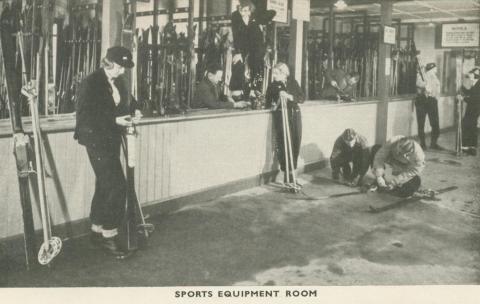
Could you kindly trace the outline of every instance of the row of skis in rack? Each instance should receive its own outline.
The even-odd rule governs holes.
[[[135,73],[134,94],[138,100],[143,101],[144,111],[156,115],[175,114],[182,113],[191,107],[191,98],[193,89],[192,84],[198,82],[204,77],[207,66],[211,64],[219,65],[223,70],[224,77],[223,81],[225,94],[229,93],[228,84],[231,76],[232,54],[233,45],[231,33],[227,25],[215,24],[208,26],[199,33],[198,46],[192,53],[193,36],[189,39],[185,33],[177,31],[175,25],[169,21],[162,29],[152,26],[146,29],[136,29],[134,36],[134,44],[136,48],[137,69]],[[262,86],[260,94],[264,94],[271,79],[271,69],[274,58],[273,48],[268,46],[265,53],[265,66]]]
[[[35,0],[27,1],[23,7],[9,6],[3,11],[15,15],[14,24],[20,35],[16,35],[16,40],[21,39],[24,47],[25,66],[21,68],[20,55],[16,49],[15,61],[17,69],[16,74],[19,79],[22,72],[28,79],[37,78],[36,73],[37,61],[40,57],[40,68],[47,76],[45,80],[41,77],[42,84],[39,90],[39,114],[46,115],[74,112],[76,92],[80,82],[89,74],[100,66],[101,28],[98,5],[93,11],[72,10],[69,15],[68,21],[60,18],[54,19],[54,0],[43,1]],[[0,71],[0,118],[9,117],[5,78]],[[19,104],[21,115],[30,115],[30,109],[26,101]],[[43,80],[49,84],[43,85]],[[48,89],[48,95],[43,89]]]
[[[188,96],[190,88],[189,83],[191,75],[189,70],[191,57],[190,46],[190,42],[185,33],[177,33],[175,25],[169,21],[165,26],[161,32],[158,26],[135,31],[134,41],[137,46],[137,65],[135,89],[138,100],[143,101],[144,111],[154,115],[177,114],[184,112],[189,108]]]
[[[378,36],[375,32],[367,34],[358,34],[345,38],[337,39],[333,48],[333,62],[334,66],[342,66],[347,73],[359,73],[360,77],[354,97],[369,97],[376,96],[377,92],[378,62]],[[413,40],[402,47],[393,46],[391,54],[391,71],[390,76],[391,84],[390,93],[394,95],[415,93],[415,83],[416,73],[415,58],[417,54]],[[317,37],[314,31],[309,38],[308,47],[308,67],[309,93],[311,98],[320,98],[322,89],[326,86],[325,79],[325,74],[328,68],[327,62],[330,47],[327,38]]]

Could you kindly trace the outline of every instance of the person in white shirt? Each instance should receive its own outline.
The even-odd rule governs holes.
[[[418,89],[416,99],[415,97],[415,102],[418,130],[418,135],[420,140],[420,144],[423,149],[426,149],[425,134],[424,128],[426,116],[428,115],[430,125],[432,129],[431,132],[431,143],[430,147],[433,149],[442,150],[442,148],[437,143],[440,133],[438,107],[438,98],[440,94],[440,82],[436,74],[437,72],[437,68],[435,63],[428,63],[425,67],[424,80],[419,74],[417,77],[416,85]]]

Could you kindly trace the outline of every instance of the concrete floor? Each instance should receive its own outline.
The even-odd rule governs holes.
[[[147,247],[127,261],[116,261],[91,246],[86,238],[69,241],[53,265],[28,272],[22,270],[7,256],[0,267],[0,285],[14,287],[37,286],[169,286],[232,285],[355,285],[480,284],[480,212],[479,157],[456,157],[444,152],[427,152],[427,168],[422,177],[424,187],[438,189],[454,185],[459,189],[441,195],[439,202],[423,201],[410,202],[380,213],[369,213],[369,205],[381,207],[401,200],[384,194],[372,193],[329,199],[310,199],[325,195],[352,192],[351,188],[331,183],[328,179],[330,171],[326,169],[302,175],[306,195],[285,193],[275,184],[254,188],[207,202],[200,202],[152,219],[156,227]],[[452,134],[442,135],[441,145],[452,146]]]

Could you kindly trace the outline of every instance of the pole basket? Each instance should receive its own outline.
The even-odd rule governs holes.
[[[38,260],[41,265],[46,265],[50,263],[60,252],[62,247],[62,242],[60,238],[58,237],[52,236],[49,240],[43,243],[40,247],[38,254]]]

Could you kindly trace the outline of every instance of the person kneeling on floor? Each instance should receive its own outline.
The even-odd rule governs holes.
[[[356,186],[360,185],[364,176],[369,169],[370,161],[370,152],[367,144],[367,140],[362,136],[356,133],[354,129],[348,128],[336,139],[330,159],[330,162],[332,170],[332,178],[335,180],[339,180],[341,175],[346,183],[351,186]]]
[[[390,190],[395,195],[402,197],[407,197],[411,196],[420,188],[421,180],[419,176],[425,167],[425,156],[421,146],[412,139],[407,138],[403,136],[396,136],[388,140],[384,146],[376,145],[372,148],[372,157],[373,161],[372,168],[373,173],[376,178],[376,185],[383,190]],[[392,178],[386,178],[385,174],[386,164],[392,168]]]

